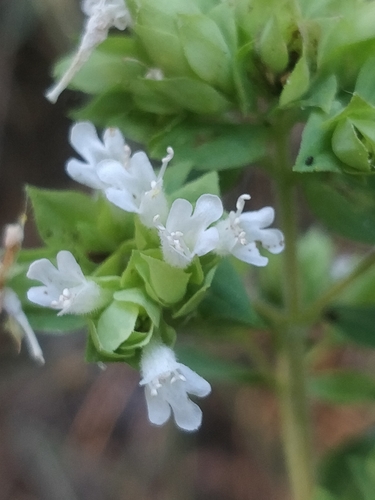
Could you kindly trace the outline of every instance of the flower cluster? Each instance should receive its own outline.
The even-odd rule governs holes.
[[[27,294],[30,301],[42,306],[58,310],[58,315],[71,314],[88,316],[94,345],[100,345],[100,352],[111,359],[132,360],[140,366],[150,422],[160,425],[167,421],[172,412],[177,425],[184,430],[193,431],[200,427],[202,415],[198,406],[189,399],[188,394],[202,398],[211,391],[208,382],[177,360],[170,346],[173,342],[163,316],[163,310],[170,309],[172,315],[188,314],[174,309],[183,299],[190,304],[196,304],[203,297],[198,285],[204,290],[211,284],[205,277],[214,266],[218,256],[232,255],[248,263],[258,266],[265,266],[269,260],[259,252],[258,244],[272,253],[280,253],[284,245],[282,232],[268,227],[274,220],[274,211],[270,206],[254,212],[244,212],[245,202],[251,198],[246,193],[238,198],[236,210],[225,215],[221,199],[215,194],[202,194],[193,206],[187,199],[177,197],[169,207],[168,196],[164,190],[163,179],[168,164],[173,157],[173,150],[169,146],[159,172],[155,172],[146,154],[142,151],[132,154],[120,131],[114,128],[106,129],[101,140],[91,122],[82,122],[74,125],[69,140],[82,159],[71,158],[65,169],[73,179],[101,193],[111,204],[138,217],[145,234],[141,248],[136,245],[124,261],[126,268],[119,268],[117,276],[86,276],[72,254],[65,249],[57,254],[56,267],[47,259],[41,259],[32,263],[27,274],[30,279],[42,282],[43,286],[33,286]],[[214,256],[205,272],[199,258],[207,255],[206,262],[210,262],[209,254]],[[197,281],[189,289],[188,284],[193,275]]]
[[[184,199],[176,199],[169,210],[163,187],[163,176],[167,166],[173,155],[172,147],[167,149],[167,155],[162,161],[162,166],[157,176],[145,152],[138,152],[131,156],[131,152],[118,129],[109,128],[104,133],[102,142],[97,135],[94,126],[86,121],[73,126],[70,139],[73,146],[86,162],[72,159],[67,163],[67,172],[75,180],[90,187],[104,191],[108,200],[125,211],[137,213],[142,223],[148,227],[157,227],[165,261],[173,266],[183,268],[187,267],[196,255],[201,256],[213,251],[222,256],[232,254],[239,259],[257,266],[265,266],[269,260],[258,252],[257,242],[272,253],[280,253],[284,247],[283,235],[280,230],[266,228],[274,221],[274,211],[272,207],[267,207],[255,212],[243,212],[245,201],[251,198],[246,194],[239,197],[236,212],[231,212],[224,220],[220,220],[223,215],[223,207],[219,196],[208,194],[202,195],[197,201],[194,211],[190,202]]]

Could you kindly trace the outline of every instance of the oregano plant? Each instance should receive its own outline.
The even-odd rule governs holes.
[[[87,327],[86,361],[96,363],[127,363],[140,372],[150,422],[160,426],[172,417],[181,431],[195,431],[201,426],[202,411],[193,400],[215,391],[215,382],[195,368],[201,352],[200,338],[208,331],[218,329],[248,352],[250,341],[251,369],[220,365],[225,378],[254,384],[262,383],[275,393],[280,409],[280,428],[293,500],[370,500],[373,494],[375,445],[363,448],[346,479],[353,485],[346,489],[326,472],[341,464],[354,464],[349,452],[319,466],[315,451],[311,415],[312,401],[353,404],[359,401],[375,402],[375,374],[345,370],[316,370],[317,360],[338,343],[352,343],[374,349],[375,345],[375,2],[366,0],[156,0],[82,0],[85,24],[76,51],[55,63],[55,83],[45,94],[53,104],[67,87],[85,94],[84,106],[71,110],[72,125],[68,139],[77,154],[66,162],[66,173],[87,191],[53,191],[27,185],[26,193],[44,247],[22,250],[24,219],[5,228],[0,273],[1,305],[8,317],[8,328],[14,336],[24,338],[32,358],[42,365],[44,358],[34,332],[68,332]],[[223,206],[222,196],[241,181],[242,172],[255,166],[262,169],[276,195],[275,205],[253,210],[250,193],[241,192],[234,206]],[[188,361],[179,356],[179,335],[195,336],[195,348]],[[334,235],[362,244],[362,250],[341,255]],[[298,218],[301,197],[315,218],[314,226],[306,230]],[[266,353],[252,339],[256,330],[273,340]],[[207,366],[218,361],[207,354]],[[128,143],[140,144],[134,152]]]

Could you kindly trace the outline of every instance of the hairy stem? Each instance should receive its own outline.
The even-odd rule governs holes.
[[[276,131],[275,141],[276,149],[275,167],[277,166],[276,178],[282,229],[285,237],[285,245],[283,269],[283,293],[286,318],[286,323],[279,328],[278,333],[279,347],[277,369],[278,392],[282,424],[282,435],[288,472],[294,500],[311,500],[313,494],[314,476],[310,432],[309,407],[306,384],[305,361],[304,363],[306,333],[298,323],[300,307],[299,300],[299,281],[297,257],[297,211],[295,197],[294,175],[291,171],[291,166],[289,156],[289,131],[285,124],[280,123]]]

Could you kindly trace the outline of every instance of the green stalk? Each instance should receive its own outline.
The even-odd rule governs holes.
[[[300,319],[305,322],[312,322],[317,320],[326,306],[328,306],[331,302],[351,285],[356,279],[362,275],[375,264],[375,249],[371,249],[368,253],[348,275],[335,283],[327,290],[306,310],[302,312]]]
[[[279,202],[279,208],[281,219],[281,225],[285,238],[285,244],[283,270],[283,288],[284,304],[286,315],[286,324],[282,325],[278,332],[279,347],[277,367],[278,395],[279,399],[282,425],[282,435],[287,467],[294,500],[312,500],[314,485],[314,474],[310,430],[309,405],[306,386],[305,358],[305,332],[298,323],[299,309],[299,281],[297,257],[297,212],[295,196],[294,178],[289,157],[289,136],[290,128],[280,123],[275,135],[275,171]]]

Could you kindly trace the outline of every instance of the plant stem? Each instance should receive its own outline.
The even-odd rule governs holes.
[[[362,275],[375,264],[375,249],[372,249],[357,265],[348,275],[335,283],[318,298],[307,310],[303,311],[299,319],[304,322],[311,322],[317,319],[320,315],[323,309],[336,297],[345,290],[359,277]]]
[[[275,136],[276,153],[275,166],[277,165],[276,177],[278,192],[281,223],[285,238],[283,287],[284,304],[287,321],[278,331],[279,349],[277,367],[278,394],[280,402],[283,441],[289,477],[294,500],[311,500],[313,495],[314,475],[310,434],[309,407],[306,386],[306,378],[304,357],[305,353],[305,332],[298,323],[299,309],[299,281],[297,255],[297,210],[295,200],[294,176],[290,169],[289,148],[289,136],[290,128],[280,123]]]

